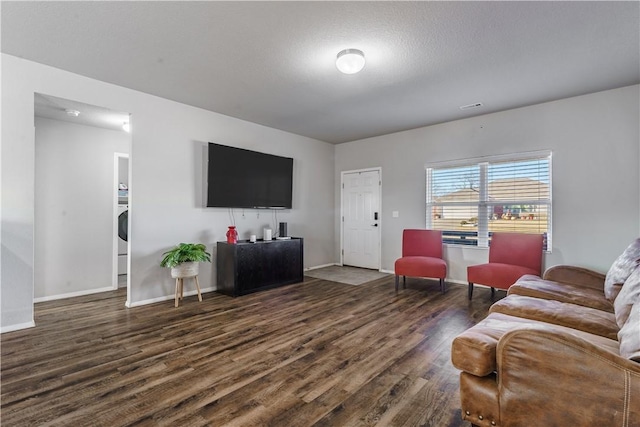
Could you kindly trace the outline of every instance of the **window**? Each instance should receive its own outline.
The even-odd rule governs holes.
[[[426,228],[442,230],[444,243],[488,247],[493,231],[545,234],[545,250],[551,246],[551,152],[538,152],[506,157],[496,157],[428,165],[426,169]]]

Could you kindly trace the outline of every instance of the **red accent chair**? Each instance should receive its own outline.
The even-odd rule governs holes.
[[[444,279],[447,273],[447,264],[442,258],[442,232],[438,230],[412,229],[405,229],[403,232],[402,257],[395,261],[395,287],[397,293],[399,285],[399,276],[403,276],[403,288],[406,288],[406,276],[417,277],[438,278],[440,282],[441,293],[445,293],[445,286]]]
[[[489,263],[466,267],[469,285],[468,297],[471,301],[474,283],[491,286],[491,297],[494,298],[495,288],[506,290],[522,276],[528,274],[540,276],[542,267],[543,234],[501,233],[495,232],[492,236],[489,251]]]

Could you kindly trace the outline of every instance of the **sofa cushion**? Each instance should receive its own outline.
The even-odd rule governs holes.
[[[556,265],[549,268],[543,274],[542,278],[546,280],[577,285],[584,287],[596,289],[604,295],[604,290],[605,274],[600,273],[590,269],[567,265]]]
[[[519,295],[511,295],[493,304],[490,309],[490,313],[499,313],[531,319],[575,329],[616,340],[619,329],[614,313],[574,304]]]
[[[631,274],[638,264],[640,260],[640,238],[638,238],[628,246],[622,254],[616,259],[607,273],[604,286],[605,297],[612,302],[616,299],[622,285]]]
[[[621,356],[640,363],[640,302],[633,305],[626,323],[621,329],[618,334],[618,338],[620,345],[620,354]]]
[[[454,366],[458,369],[476,376],[485,376],[497,370],[496,351],[498,343],[502,336],[517,327],[534,328],[546,327],[572,334],[608,350],[613,354],[619,354],[618,341],[574,329],[556,325],[551,325],[544,322],[498,313],[492,313],[474,326],[457,336],[452,343],[451,359]]]
[[[496,371],[496,347],[499,339],[516,325],[521,324],[530,324],[535,323],[525,319],[512,317],[500,314],[489,315],[489,316],[474,326],[457,336],[452,343],[452,352],[451,356],[453,365],[457,368],[461,370],[477,376],[484,376]]]
[[[571,303],[610,312],[614,311],[613,305],[605,297],[602,291],[594,288],[571,284],[545,280],[533,275],[525,275],[518,280],[514,285],[509,288],[508,295],[514,294]]]
[[[614,310],[618,326],[622,328],[627,321],[633,305],[640,301],[640,267],[637,267],[624,283],[614,302]]]

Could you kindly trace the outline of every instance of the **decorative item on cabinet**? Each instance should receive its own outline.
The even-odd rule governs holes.
[[[237,243],[237,240],[238,234],[235,226],[229,226],[226,235],[227,239],[227,243],[233,244]]]

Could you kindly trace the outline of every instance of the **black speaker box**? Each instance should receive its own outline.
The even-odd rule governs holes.
[[[279,237],[287,237],[287,223],[285,222],[280,222],[279,225]]]

